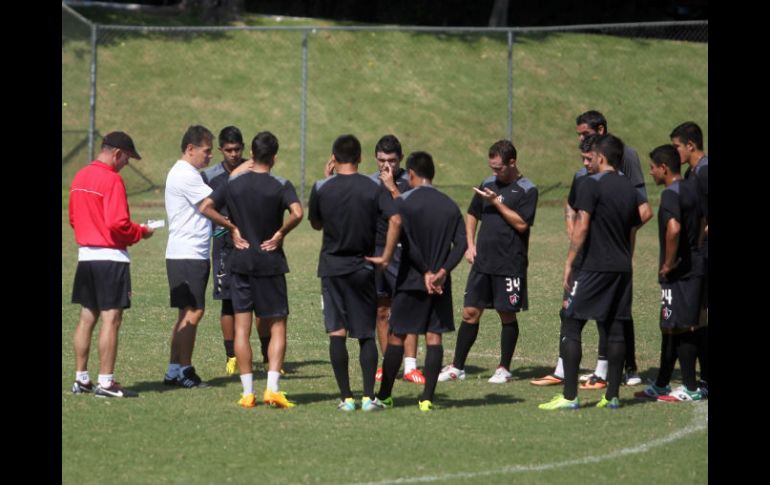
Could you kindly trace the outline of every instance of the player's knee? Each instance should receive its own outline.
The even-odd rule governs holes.
[[[477,308],[469,307],[464,307],[463,310],[463,321],[472,324],[478,324],[480,319],[481,314],[481,310]]]

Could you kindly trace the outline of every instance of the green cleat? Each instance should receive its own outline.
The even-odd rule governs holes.
[[[420,411],[424,412],[428,412],[433,411],[433,407],[432,402],[428,400],[423,400],[425,401],[418,401],[418,404]]]
[[[597,403],[596,407],[599,408],[617,409],[621,407],[618,397],[615,397],[610,400],[607,400],[605,395],[603,395],[601,400]]]
[[[563,394],[558,394],[550,401],[546,403],[541,404],[537,407],[540,409],[547,410],[566,409],[575,410],[579,408],[579,402],[577,397],[572,400],[568,400],[564,398]]]
[[[385,408],[392,408],[394,404],[392,396],[385,399],[381,400],[380,401]]]

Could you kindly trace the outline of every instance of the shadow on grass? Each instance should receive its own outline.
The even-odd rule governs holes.
[[[504,395],[492,393],[487,394],[482,397],[465,399],[451,399],[445,394],[441,393],[437,393],[434,398],[433,402],[443,408],[474,407],[504,404],[514,404],[524,402],[523,399],[514,397],[509,395]]]

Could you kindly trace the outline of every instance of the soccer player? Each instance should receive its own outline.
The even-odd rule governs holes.
[[[682,164],[687,164],[688,168],[685,174],[685,180],[693,180],[697,189],[702,213],[705,220],[705,230],[700,247],[700,251],[704,259],[704,268],[705,272],[703,288],[702,311],[706,313],[707,319],[708,301],[708,175],[708,158],[703,149],[703,136],[701,128],[694,122],[689,121],[679,125],[671,132],[670,136],[672,143],[678,150]],[[700,340],[698,358],[701,370],[701,380],[698,384],[707,396],[708,389],[708,325],[696,331]]]
[[[373,265],[365,258],[374,254],[377,219],[383,214],[388,220],[385,249],[378,261],[383,267],[390,263],[398,237],[400,218],[396,213],[392,196],[368,177],[357,172],[361,157],[361,144],[354,135],[341,135],[334,142],[331,156],[324,170],[326,178],[314,183],[309,200],[309,219],[314,229],[323,231],[323,240],[319,258],[318,275],[321,279],[322,302],[325,326],[329,339],[330,358],[341,397],[338,409],[345,411],[354,411],[356,406],[349,382],[347,336],[358,339],[360,348],[359,360],[363,377],[363,393],[361,408],[365,411],[373,410],[375,374],[378,360],[375,338],[377,304]]]
[[[182,155],[167,174],[165,193],[165,204],[169,225],[169,234],[166,252],[166,266],[170,292],[170,305],[178,309],[178,316],[172,330],[169,364],[163,381],[164,385],[176,385],[188,388],[200,386],[202,381],[191,364],[198,324],[205,312],[205,292],[210,270],[209,253],[209,240],[211,233],[211,221],[199,211],[203,200],[211,194],[212,190],[203,180],[198,170],[207,166],[212,157],[213,134],[206,127],[195,125],[188,128],[183,137],[181,144]],[[230,230],[236,247],[244,244],[235,225],[213,209],[211,216],[214,222]]]
[[[464,366],[468,354],[478,334],[480,319],[485,308],[494,308],[498,313],[501,323],[500,345],[501,349],[499,365],[488,382],[498,384],[507,383],[511,378],[510,365],[519,335],[517,313],[528,309],[527,284],[528,248],[530,228],[534,222],[538,195],[537,187],[520,172],[517,163],[517,150],[509,140],[501,140],[494,143],[488,151],[489,166],[494,174],[483,181],[478,188],[474,188],[475,194],[469,207],[466,222],[467,249],[465,257],[472,267],[466,284],[462,322],[457,337],[453,362],[442,369],[438,381],[461,380],[465,378]],[[481,228],[475,242],[477,226],[480,220]]]
[[[596,137],[592,144],[588,162],[590,175],[579,185],[575,206],[577,213],[564,268],[563,287],[570,292],[564,306],[561,333],[561,352],[564,363],[564,392],[538,407],[545,410],[562,409],[577,409],[579,405],[577,394],[578,370],[582,354],[581,333],[587,320],[594,319],[608,330],[608,368],[607,391],[597,406],[601,408],[616,408],[620,406],[618,395],[625,355],[624,325],[630,320],[632,291],[631,263],[632,231],[641,225],[637,195],[630,180],[617,172],[623,152],[623,143],[619,138],[608,134]],[[582,252],[584,258],[579,269],[573,273],[573,261]]]
[[[462,215],[456,203],[431,185],[435,170],[432,156],[425,152],[413,152],[407,159],[406,168],[411,189],[398,197],[396,204],[402,223],[401,239],[403,250],[392,307],[389,341],[383,361],[383,378],[375,404],[380,409],[393,406],[391,392],[404,350],[404,343],[409,335],[426,334],[427,349],[425,366],[426,383],[418,403],[419,409],[425,413],[433,410],[432,402],[443,356],[442,333],[454,330],[450,273],[462,259],[467,246],[465,230]]]
[[[370,178],[386,189],[395,200],[403,192],[409,189],[409,180],[406,171],[399,166],[403,158],[402,145],[396,136],[388,134],[380,138],[375,147],[375,157],[379,171],[372,174]],[[381,353],[385,354],[388,343],[388,330],[392,299],[395,289],[395,283],[399,265],[401,252],[401,246],[397,245],[390,264],[385,268],[375,268],[375,281],[377,293],[377,334]],[[418,384],[425,384],[425,378],[423,374],[416,366],[417,342],[417,335],[407,335],[404,345],[404,380]],[[387,220],[383,217],[378,220],[375,253],[377,257],[383,253],[388,225]],[[375,374],[375,379],[380,382],[382,375],[381,366]]]
[[[270,331],[266,388],[263,393],[263,403],[285,409],[294,406],[279,389],[280,371],[284,361],[286,346],[286,326],[289,310],[285,275],[289,270],[283,248],[284,237],[302,221],[303,210],[292,183],[271,173],[279,147],[278,139],[266,130],[257,134],[251,142],[251,162],[248,169],[232,177],[209,198],[204,201],[202,211],[205,215],[214,206],[220,206],[225,200],[232,220],[239,228],[241,235],[249,244],[248,249],[234,249],[230,257],[232,303],[235,314],[235,349],[243,390],[239,404],[246,408],[257,406],[253,387],[252,358],[250,339],[253,312]],[[284,223],[284,214],[287,210],[290,215]]]
[[[665,185],[661,198],[658,220],[660,251],[659,268],[659,281],[661,285],[661,308],[659,324],[662,334],[660,366],[656,381],[641,392],[635,394],[636,397],[657,399],[665,401],[695,401],[703,398],[696,379],[695,366],[699,340],[697,330],[700,326],[700,313],[704,270],[703,257],[699,249],[699,243],[702,233],[702,214],[696,184],[692,181],[683,181],[680,172],[681,159],[674,145],[661,145],[650,153],[650,173],[657,185]],[[678,356],[684,385],[672,391],[669,382]]]
[[[129,163],[129,158],[141,159],[130,136],[123,132],[115,131],[104,136],[98,157],[76,173],[71,184],[69,206],[69,222],[74,231],[78,247],[78,262],[72,292],[72,303],[81,305],[79,321],[74,332],[73,342],[76,364],[76,377],[71,390],[76,394],[93,392],[98,397],[128,397],[136,394],[123,388],[114,378],[114,369],[117,355],[118,335],[124,309],[131,306],[130,260],[126,247],[153,236],[154,229],[131,221],[124,183],[119,171]],[[98,340],[99,362],[98,382],[96,386],[91,382],[87,368],[93,331],[100,317],[102,322]]]

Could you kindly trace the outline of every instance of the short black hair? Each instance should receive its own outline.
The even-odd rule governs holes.
[[[214,134],[208,129],[201,125],[193,125],[189,126],[182,139],[181,144],[181,150],[184,154],[188,145],[191,144],[195,146],[200,146],[205,142],[213,145]]]
[[[238,128],[234,126],[227,126],[220,131],[218,138],[218,142],[220,148],[227,144],[237,143],[243,146],[244,144],[242,134]]]
[[[670,144],[666,144],[657,147],[650,152],[649,156],[655,166],[666,165],[671,172],[675,174],[679,174],[681,169],[681,159],[675,146]]]
[[[671,139],[678,138],[684,145],[690,141],[693,142],[698,150],[703,150],[703,136],[701,128],[695,123],[690,120],[679,125],[671,132],[670,137]]]
[[[395,153],[398,155],[399,159],[403,157],[402,147],[397,137],[391,134],[387,134],[380,138],[375,147],[375,157],[377,152],[388,153]]]
[[[599,126],[604,126],[604,132],[607,133],[608,131],[607,121],[603,114],[594,110],[590,110],[583,113],[576,118],[576,125],[587,124],[592,130],[598,131]]]
[[[609,164],[617,170],[623,157],[624,145],[621,139],[611,134],[597,135],[596,137],[591,145],[591,149],[600,153],[606,157]]]
[[[511,141],[503,139],[496,142],[489,148],[488,155],[490,159],[499,155],[503,164],[508,164],[512,160],[516,160],[517,156],[517,151]]]
[[[332,152],[335,158],[338,163],[353,163],[358,164],[361,160],[361,145],[358,139],[353,134],[344,134],[346,135],[341,135],[335,140],[332,148]]]
[[[256,134],[251,143],[251,149],[254,160],[267,165],[272,164],[274,156],[276,155],[279,149],[279,143],[277,137],[269,131],[264,131]]]
[[[432,157],[429,153],[422,151],[416,151],[418,152],[413,152],[408,156],[406,164],[406,169],[411,170],[419,177],[432,180],[435,174],[435,166]]]
[[[591,151],[591,147],[593,143],[598,135],[596,134],[592,134],[584,137],[583,140],[578,143],[578,147],[581,153],[587,153]]]

